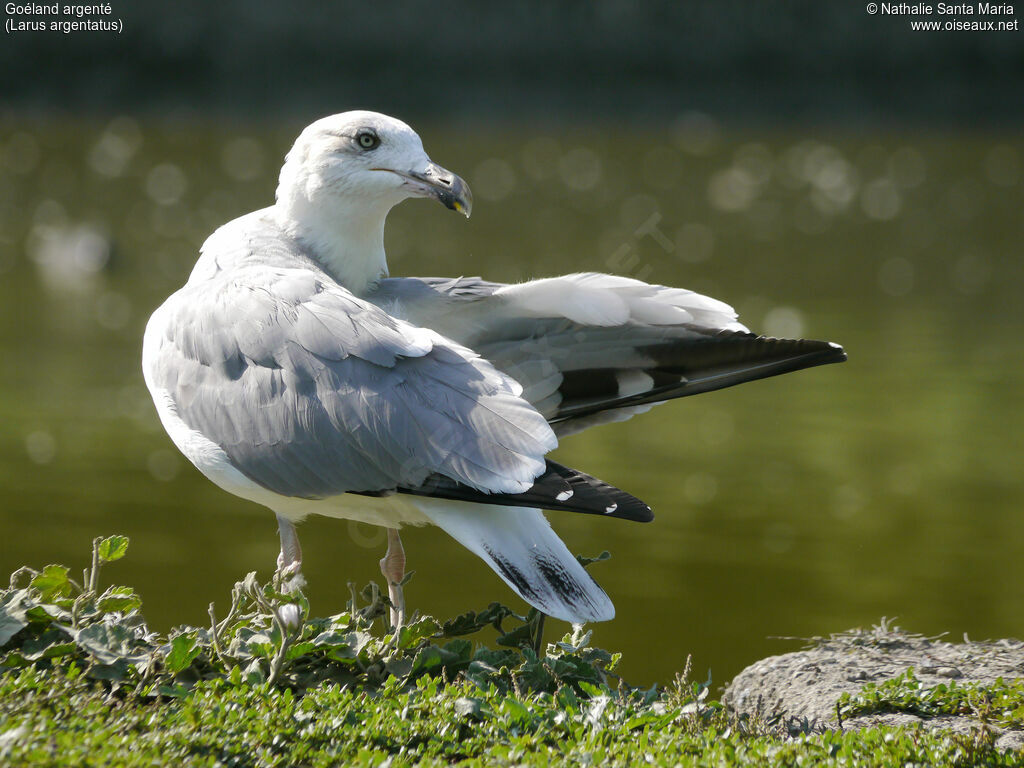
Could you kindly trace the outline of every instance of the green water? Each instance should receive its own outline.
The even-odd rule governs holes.
[[[652,504],[657,520],[647,525],[555,514],[551,521],[575,552],[614,554],[593,571],[618,606],[615,621],[595,627],[595,643],[625,652],[624,675],[633,682],[668,681],[690,654],[721,683],[759,657],[799,646],[773,637],[825,634],[895,616],[911,630],[977,638],[1021,635],[1024,612],[1023,314],[1024,142],[1015,136],[923,133],[731,132],[694,118],[656,134],[618,125],[559,127],[417,124],[432,158],[468,179],[478,200],[470,222],[424,201],[409,201],[392,213],[387,238],[392,274],[481,275],[503,281],[582,270],[613,271],[710,293],[735,305],[754,330],[831,339],[846,345],[851,361],[674,402],[635,419],[568,438],[555,456],[631,491]],[[200,242],[219,223],[271,201],[277,166],[300,123],[264,126],[4,120],[0,125],[0,571],[57,561],[80,566],[94,535],[120,531],[133,539],[129,559],[111,567],[107,577],[137,586],[154,627],[206,622],[209,602],[224,606],[232,582],[254,568],[267,575],[277,554],[273,515],[219,491],[180,457],[160,428],[139,372],[140,339],[148,313],[185,280]],[[415,577],[406,590],[410,606],[442,617],[499,599],[522,606],[487,567],[436,530],[417,529],[403,536]],[[385,540],[378,529],[315,518],[300,529],[313,611],[326,614],[344,607],[348,582],[375,579]]]

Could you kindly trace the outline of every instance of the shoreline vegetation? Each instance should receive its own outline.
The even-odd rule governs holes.
[[[211,605],[209,627],[178,627],[165,636],[149,631],[141,613],[142,599],[128,586],[103,586],[104,568],[127,554],[128,538],[115,535],[94,541],[90,564],[79,581],[65,565],[18,569],[0,595],[0,764],[12,766],[291,766],[457,764],[472,765],[796,765],[1020,765],[1024,758],[1019,739],[1009,750],[999,737],[1024,731],[1024,681],[999,678],[983,683],[930,683],[927,670],[908,669],[830,699],[834,720],[773,716],[748,676],[743,700],[759,699],[759,706],[735,706],[737,678],[721,703],[712,697],[712,681],[691,681],[689,664],[667,687],[632,688],[615,673],[621,656],[590,645],[592,633],[581,628],[545,644],[541,614],[519,615],[499,603],[444,621],[415,616],[397,632],[387,625],[387,599],[374,583],[352,593],[346,612],[314,619],[302,594],[285,594],[276,580],[262,585],[253,573],[235,585],[226,611]],[[815,648],[869,646],[872,633],[851,633],[817,641]],[[925,727],[924,719],[969,718],[970,728]],[[885,623],[874,631],[875,649],[896,643]],[[296,627],[281,619],[286,606],[305,618]],[[906,716],[903,721],[871,721],[878,714]],[[898,635],[904,649],[920,636]],[[587,566],[608,556],[580,560]]]

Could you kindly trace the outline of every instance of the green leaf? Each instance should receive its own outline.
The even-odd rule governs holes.
[[[142,602],[140,597],[129,587],[109,587],[98,600],[98,606],[101,611],[106,612],[118,611],[123,613],[127,613],[141,607]]]
[[[187,697],[189,693],[189,689],[181,685],[161,685],[157,687],[157,692],[161,695],[170,698],[183,698]]]
[[[450,641],[442,646],[442,649],[452,654],[460,661],[468,662],[471,660],[473,651],[472,642],[463,638],[458,638]]]
[[[471,718],[480,718],[482,707],[482,703],[480,699],[471,697],[459,697],[454,704],[454,709],[457,716]]]
[[[290,661],[301,657],[309,653],[315,649],[314,642],[304,641],[295,644],[288,648],[285,658]]]
[[[323,646],[332,647],[340,645],[350,645],[350,638],[353,633],[328,630],[316,636],[312,641],[315,646]]]
[[[600,673],[592,665],[577,657],[567,657],[549,660],[553,674],[558,678],[564,680],[571,680],[580,682],[587,681],[591,683],[598,684],[602,682]]]
[[[275,655],[276,649],[275,644],[268,642],[264,643],[251,641],[248,644],[248,650],[252,656],[262,658],[270,658]]]
[[[425,617],[413,623],[403,626],[399,632],[397,647],[404,649],[412,648],[422,640],[434,636],[440,631],[440,627],[436,621],[429,617]]]
[[[498,637],[496,642],[500,645],[508,647],[532,647],[534,642],[532,628],[529,624],[523,624],[513,630]]]
[[[36,576],[31,580],[31,586],[38,590],[43,601],[49,602],[58,597],[67,597],[71,591],[71,584],[68,577],[68,568],[58,565],[48,565]]]
[[[24,619],[24,613],[22,610],[20,618],[14,611],[8,612],[7,605],[0,608],[0,647],[6,645],[11,638],[28,624]]]
[[[244,680],[251,685],[258,685],[263,683],[266,679],[265,674],[258,660],[254,659],[245,669],[242,673]]]
[[[101,664],[111,665],[123,660],[131,653],[134,636],[130,631],[121,626],[113,624],[93,624],[78,630],[75,634],[75,639],[78,645],[94,656]]]
[[[517,675],[521,685],[530,690],[535,691],[550,691],[554,689],[556,680],[549,670],[542,661],[534,659],[523,664]]]
[[[515,615],[511,609],[497,602],[492,602],[487,608],[478,613],[471,611],[444,622],[442,629],[444,635],[450,637],[474,633],[487,626],[491,625],[500,630],[500,622],[506,617]]]
[[[76,644],[69,638],[68,633],[60,629],[50,629],[37,636],[26,641],[20,650],[26,660],[35,661],[46,658],[52,658],[72,654],[77,650]]]
[[[580,701],[574,690],[569,686],[564,686],[559,689],[555,696],[555,698],[561,708],[572,710],[578,710],[580,705]]]
[[[410,674],[410,676],[415,677],[427,673],[438,671],[442,668],[443,664],[442,654],[440,649],[432,645],[428,645],[420,650],[415,656]]]
[[[473,611],[469,611],[454,618],[444,622],[442,629],[443,634],[448,637],[452,637],[474,633],[486,626],[490,622],[481,621],[477,618],[477,614]]]
[[[88,675],[91,679],[104,680],[120,683],[129,679],[129,667],[127,662],[123,659],[119,659],[115,662],[110,664],[104,664],[94,665],[89,668]]]
[[[531,712],[523,703],[512,697],[508,697],[503,700],[501,708],[504,712],[513,722],[524,725],[530,722],[532,718]]]
[[[123,557],[127,550],[129,542],[128,537],[121,535],[114,535],[104,539],[100,542],[98,551],[100,562],[107,563],[115,561]]]
[[[59,606],[51,603],[34,604],[25,611],[25,618],[35,624],[49,624],[55,619],[58,621],[66,622],[70,620],[70,613]]]
[[[165,668],[173,674],[177,674],[190,666],[202,649],[196,643],[195,637],[183,634],[175,637],[171,640],[171,648],[164,661]]]
[[[474,654],[473,659],[494,668],[509,667],[515,666],[519,660],[519,654],[513,650],[497,650],[481,647]]]
[[[0,670],[8,668],[14,668],[26,666],[30,663],[24,656],[16,651],[10,651],[0,659]]]
[[[328,631],[317,636],[312,642],[315,647],[326,649],[328,657],[346,664],[353,664],[368,646],[375,642],[373,636],[366,632],[359,631],[347,632],[340,632]]]
[[[394,677],[403,679],[409,676],[413,668],[413,661],[407,658],[391,658],[385,664],[385,670]]]

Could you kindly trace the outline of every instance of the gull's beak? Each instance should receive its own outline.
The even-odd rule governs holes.
[[[468,218],[471,214],[473,200],[471,190],[463,179],[451,172],[433,163],[429,163],[424,171],[395,172],[406,180],[406,185],[412,189],[417,196],[435,198],[448,208],[461,213]]]

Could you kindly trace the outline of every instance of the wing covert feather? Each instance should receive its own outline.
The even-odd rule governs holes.
[[[437,472],[484,492],[518,493],[527,489],[544,468],[543,455],[555,447],[556,439],[543,417],[520,396],[521,386],[471,351],[431,331],[402,321],[306,270],[254,267],[233,271],[231,279],[215,278],[185,286],[153,317],[164,325],[151,373],[155,384],[169,391],[183,421],[221,447],[238,469],[255,482],[283,495],[316,498],[351,491],[373,491],[420,483]]]

